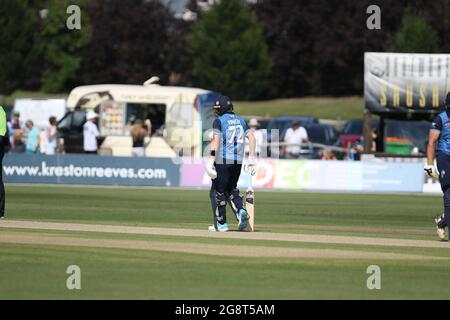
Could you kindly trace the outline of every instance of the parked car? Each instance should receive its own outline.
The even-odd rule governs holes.
[[[248,123],[252,118],[258,119],[257,120],[259,124],[259,128],[257,129],[263,130],[267,129],[269,125],[272,120],[273,119],[269,117],[253,116],[249,116],[245,115],[243,116],[244,120]]]
[[[338,134],[334,127],[330,125],[326,124],[315,124],[306,126],[304,127],[307,131],[310,142],[314,144],[318,144],[326,146],[331,146],[335,145],[338,138]],[[320,159],[325,149],[323,146],[313,145],[312,148],[311,158],[316,159]],[[344,155],[342,152],[338,152],[334,151],[335,155],[340,159],[342,159]]]
[[[271,118],[260,118],[262,119],[258,119],[259,125],[260,125],[259,128],[261,130],[267,130],[269,126],[269,125],[272,120]]]
[[[354,143],[358,141],[363,135],[363,119],[355,119],[347,122],[344,126],[338,140],[337,144],[342,147],[345,148]],[[372,128],[379,128],[379,120],[373,118],[372,123]]]
[[[336,132],[333,126],[325,124],[316,124],[312,125],[304,126],[307,131],[309,139],[312,143],[327,145],[331,146],[335,143],[338,137]]]

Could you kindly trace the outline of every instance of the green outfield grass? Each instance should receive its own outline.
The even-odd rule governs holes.
[[[284,115],[306,115],[315,116],[322,119],[345,120],[358,119],[362,118],[364,109],[364,99],[360,96],[352,96],[350,97],[309,97],[301,98],[279,99],[264,101],[254,101],[250,102],[244,101],[238,101],[234,102],[236,112],[243,115],[252,115],[266,117],[272,117]]]
[[[366,285],[366,268],[375,262],[371,260],[359,260],[355,261],[341,260],[236,258],[186,254],[104,249],[78,249],[62,247],[42,247],[30,245],[1,245],[0,250],[2,257],[2,266],[0,299],[100,299],[289,299],[411,299],[415,298],[428,299],[445,299],[449,297],[450,291],[446,285],[436,288],[435,284],[448,274],[448,264],[423,262],[375,261],[382,269],[382,290],[367,290]],[[67,290],[65,286],[67,276],[66,267],[74,264],[80,266],[82,273],[81,290]],[[240,272],[245,274],[246,280],[242,279]]]
[[[0,235],[63,237],[89,239],[93,245],[105,240],[142,241],[149,243],[246,246],[270,249],[284,248],[297,249],[344,250],[355,252],[421,255],[425,259],[355,258],[336,258],[312,257],[306,258],[284,257],[268,258],[214,255],[134,249],[66,246],[47,244],[0,243],[0,299],[256,299],[450,299],[450,287],[435,285],[450,274],[450,248],[433,248],[366,245],[360,243],[346,244],[193,237],[72,231],[36,230],[17,228],[0,228]],[[435,214],[441,212],[442,197],[414,195],[262,192],[257,190],[255,201],[257,232],[319,234],[427,240],[437,241],[432,220]],[[207,190],[199,190],[49,186],[29,186],[7,185],[7,221],[25,220],[196,229],[205,230],[211,219]],[[66,285],[66,267],[74,264],[80,266],[82,273],[82,290],[67,290]],[[382,290],[368,290],[366,269],[371,264],[379,265],[382,272]]]
[[[42,219],[54,221],[131,225],[198,228],[203,230],[210,221],[212,215],[209,203],[209,190],[196,190],[133,188],[108,188],[45,186],[11,186],[7,188],[8,193],[7,212],[10,217],[16,219]],[[294,225],[362,226],[383,227],[413,227],[427,229],[431,226],[433,217],[442,211],[442,200],[440,196],[368,194],[275,192],[257,192],[258,207],[257,220],[262,231],[284,231],[293,232],[301,230]],[[283,224],[287,226],[266,226],[273,224]]]

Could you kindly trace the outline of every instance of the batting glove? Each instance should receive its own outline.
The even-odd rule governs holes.
[[[427,174],[430,177],[434,179],[439,179],[439,175],[434,165],[432,164],[427,164],[424,168],[424,170]]]
[[[217,172],[214,165],[215,159],[214,157],[212,157],[208,158],[208,161],[207,161],[205,170],[207,175],[212,179],[215,179],[217,176]]]
[[[252,157],[249,157],[247,161],[247,162],[244,167],[244,171],[248,172],[249,173],[253,176],[255,175],[257,170],[256,169],[256,158]]]

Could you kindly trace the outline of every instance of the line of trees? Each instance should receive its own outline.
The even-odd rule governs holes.
[[[242,0],[220,0],[205,12],[199,9],[195,0],[190,1],[188,8],[198,14],[195,21],[178,20],[160,0],[1,0],[0,8],[0,93],[7,94],[19,89],[59,92],[68,91],[76,85],[102,83],[141,83],[152,75],[158,75],[164,84],[196,86],[226,93],[236,99],[259,99],[313,95],[344,95],[363,94],[363,52],[369,51],[424,52],[449,52],[450,44],[447,40],[450,33],[450,3],[446,0],[380,0],[377,4],[381,9],[381,29],[370,30],[366,28],[368,0],[265,0],[250,4]],[[67,7],[76,3],[81,9],[81,30],[70,30],[66,27]]]

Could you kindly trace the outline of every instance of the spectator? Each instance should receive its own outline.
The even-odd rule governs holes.
[[[87,154],[97,154],[98,146],[97,137],[99,137],[99,132],[96,123],[98,118],[98,114],[93,111],[88,111],[86,118],[87,120],[83,127],[84,147],[84,152]]]
[[[12,130],[20,130],[22,127],[20,120],[20,112],[14,110],[12,118],[9,125]]]
[[[148,111],[145,121],[146,125],[149,129],[149,133],[150,135],[154,135],[157,131],[159,129],[164,125],[164,114],[158,109],[156,105],[150,105]]]
[[[250,129],[253,133],[255,137],[256,141],[256,153],[259,158],[261,152],[261,148],[264,142],[263,136],[263,132],[260,130],[258,130],[259,126],[260,126],[258,121],[254,118],[251,118],[248,124]],[[249,153],[249,145],[248,141],[246,141],[245,148],[245,154],[248,155]]]
[[[377,150],[377,144],[378,132],[377,128],[373,128],[371,132],[372,143],[371,144],[371,152],[375,153]]]
[[[138,119],[136,119],[130,130],[130,133],[132,138],[133,144],[132,151],[132,155],[138,157],[143,157],[145,154],[144,144],[144,140],[147,135],[147,133],[143,126],[143,124],[142,120]]]
[[[287,130],[285,135],[284,142],[286,145],[282,147],[281,155],[289,159],[295,159],[299,157],[301,150],[301,144],[309,142],[307,132],[304,127],[300,126],[300,121],[294,120],[292,123],[292,127]]]
[[[14,111],[12,115],[12,116],[11,120],[7,122],[7,127],[9,135],[10,142],[9,145],[11,146],[11,150],[14,147],[13,142],[13,136],[15,131],[20,130],[21,130],[22,126],[20,120],[20,114],[18,111]]]
[[[350,146],[348,153],[348,156],[349,160],[353,160],[358,161],[361,159],[361,154],[363,153],[364,149],[364,140],[362,136],[360,139]]]
[[[330,149],[325,149],[323,152],[321,159],[322,160],[337,160],[337,158],[333,151]]]
[[[46,147],[45,149],[46,143],[46,134],[47,134],[46,130],[44,130],[39,133],[39,149],[41,154],[46,154]]]
[[[125,130],[131,133],[131,130],[133,126],[134,125],[137,118],[134,114],[131,114],[126,124],[126,126]]]
[[[13,147],[11,150],[12,153],[24,153],[26,148],[26,147],[23,141],[22,140],[22,134],[20,130],[15,130],[13,134]]]
[[[137,119],[136,115],[132,114],[132,116],[131,114],[128,121],[128,125],[130,126],[130,129],[135,123],[135,122]]]
[[[57,145],[57,130],[56,126],[57,122],[56,117],[52,116],[49,119],[50,126],[45,130],[44,142],[45,148],[45,154],[48,155],[54,155]]]
[[[28,120],[25,125],[27,127],[28,131],[28,136],[26,144],[26,153],[37,153],[39,152],[40,138],[40,131],[38,128],[34,127],[34,124],[32,120]]]
[[[28,137],[29,133],[29,129],[26,124],[26,122],[24,126],[21,130],[20,129],[22,136],[22,140],[25,145],[27,145]]]

